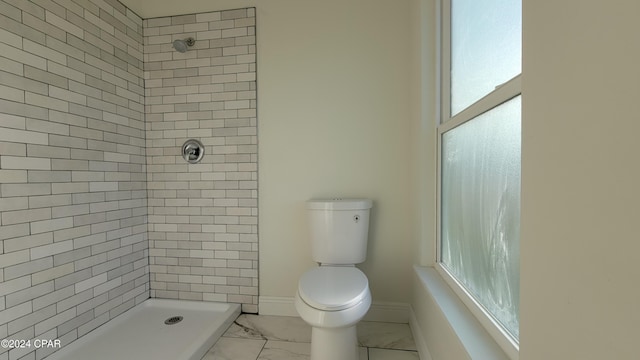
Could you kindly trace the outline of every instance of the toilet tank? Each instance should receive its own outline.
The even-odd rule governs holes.
[[[368,199],[312,199],[307,202],[307,208],[309,216],[310,236],[312,247],[312,257],[314,261],[324,264],[346,265],[364,262],[366,258],[370,209],[372,205],[372,201]]]

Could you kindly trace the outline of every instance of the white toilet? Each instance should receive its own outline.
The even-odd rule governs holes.
[[[332,200],[308,200],[307,205],[311,229],[312,257],[320,266],[309,270],[303,274],[299,281],[298,291],[295,300],[296,309],[302,319],[312,326],[311,360],[356,360],[358,356],[356,325],[366,314],[371,304],[371,296],[366,275],[354,265],[363,262],[366,258],[368,235],[369,213],[373,201],[366,199],[334,199]]]

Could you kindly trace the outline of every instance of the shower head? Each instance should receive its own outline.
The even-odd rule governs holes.
[[[189,38],[182,40],[184,39],[178,39],[173,41],[173,48],[179,52],[181,53],[185,53],[188,49],[188,47],[192,47],[195,43],[195,39],[193,37],[189,37]]]

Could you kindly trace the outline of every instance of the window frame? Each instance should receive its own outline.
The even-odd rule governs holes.
[[[506,354],[511,359],[519,359],[519,342],[509,334],[447,269],[442,263],[441,255],[442,247],[442,222],[442,140],[443,134],[489,111],[522,94],[521,73],[498,87],[455,115],[451,116],[451,4],[451,0],[437,0],[437,51],[438,52],[436,69],[438,94],[436,100],[437,112],[436,135],[437,141],[436,150],[436,224],[435,269],[483,327]]]

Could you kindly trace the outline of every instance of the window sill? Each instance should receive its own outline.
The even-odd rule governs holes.
[[[414,270],[419,283],[424,289],[426,293],[432,299],[429,303],[433,304],[438,309],[431,309],[441,313],[457,338],[456,340],[460,343],[468,355],[470,359],[518,360],[518,353],[511,357],[506,354],[465,305],[449,286],[436,269],[429,267],[414,266]],[[430,342],[426,339],[427,346],[431,348]]]

